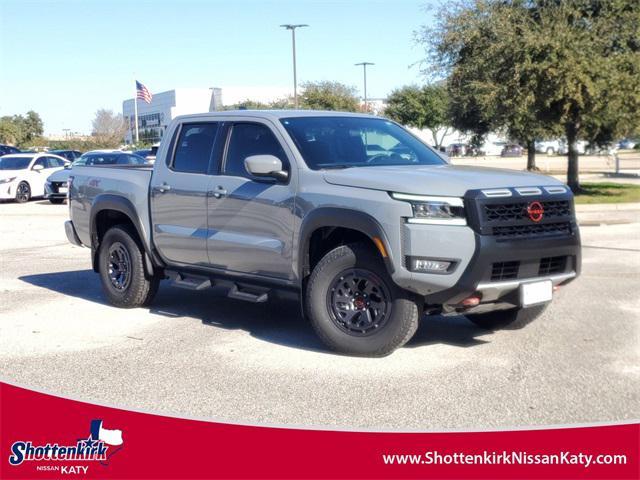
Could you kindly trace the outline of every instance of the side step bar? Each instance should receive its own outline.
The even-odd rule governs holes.
[[[241,291],[237,284],[233,284],[230,290],[228,291],[227,296],[234,299],[246,301],[254,303],[263,303],[267,301],[268,297],[268,292],[257,292],[255,293],[247,291]]]
[[[212,287],[211,281],[208,277],[193,275],[187,275],[179,272],[167,271],[166,273],[168,277],[172,279],[175,286],[191,290],[201,290]]]
[[[209,277],[192,274],[187,274],[180,272],[170,270],[166,270],[165,273],[167,277],[171,279],[176,287],[198,291],[213,287],[222,287],[227,289],[227,296],[234,299],[256,303],[263,303],[267,301],[269,290],[264,288],[246,286],[227,280],[213,280]]]

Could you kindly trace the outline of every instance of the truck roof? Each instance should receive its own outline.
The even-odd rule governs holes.
[[[231,110],[210,112],[177,116],[175,120],[188,119],[209,118],[219,116],[237,116],[256,117],[278,119],[284,118],[299,117],[337,116],[373,118],[380,118],[370,114],[335,111],[309,110],[247,110]]]

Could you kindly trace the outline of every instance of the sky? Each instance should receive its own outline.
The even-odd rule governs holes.
[[[367,85],[369,98],[384,97],[398,86],[424,83],[418,62],[424,57],[424,49],[415,43],[414,31],[432,22],[434,13],[428,0],[262,0],[170,0],[143,1],[105,0],[0,0],[0,116],[26,113],[33,109],[43,117],[45,134],[61,134],[64,129],[89,134],[96,109],[105,108],[121,113],[123,100],[134,95],[134,75],[154,93],[181,87],[217,87],[228,88],[248,87],[292,90],[291,33],[278,26],[284,23],[307,23],[309,27],[296,31],[298,82],[326,80],[338,81],[362,89],[362,68],[353,65],[366,60],[377,65],[368,68]]]

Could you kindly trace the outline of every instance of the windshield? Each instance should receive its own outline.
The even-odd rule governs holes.
[[[6,155],[1,157],[0,158],[0,170],[16,170],[27,169],[33,157],[19,157]]]
[[[305,117],[283,118],[281,122],[296,144],[308,166],[313,169],[357,167],[389,165],[440,165],[446,163],[441,157],[415,137],[391,121],[379,118],[343,117],[323,117]]]

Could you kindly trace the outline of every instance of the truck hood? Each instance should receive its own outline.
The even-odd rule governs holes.
[[[463,196],[467,190],[514,187],[563,185],[563,183],[549,176],[495,168],[445,165],[432,165],[416,166],[399,166],[356,167],[339,170],[329,170],[324,173],[324,180],[331,184],[411,194],[454,196]]]

